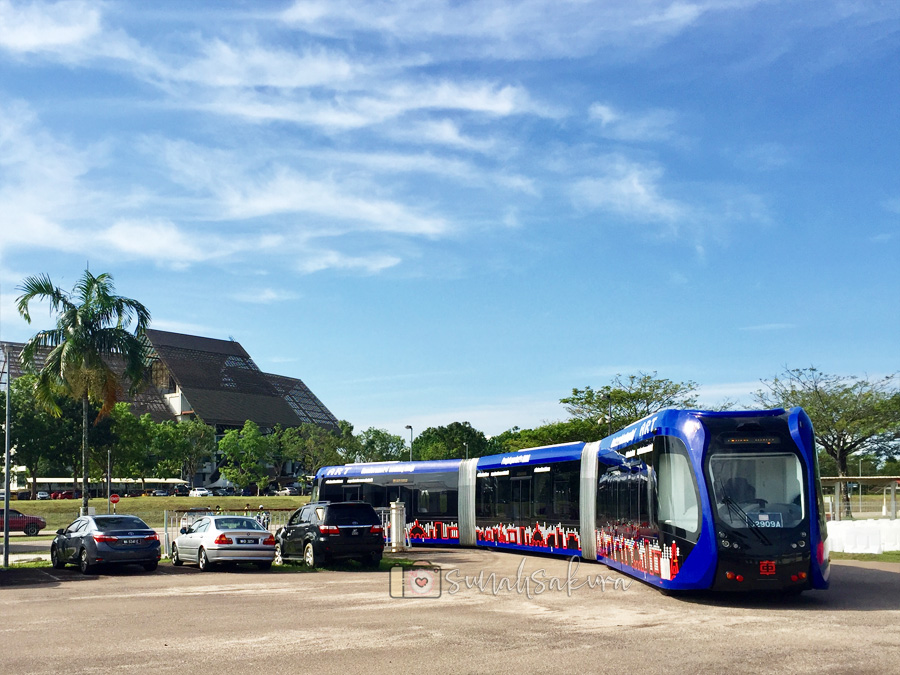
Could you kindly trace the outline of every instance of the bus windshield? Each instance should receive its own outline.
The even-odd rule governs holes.
[[[806,510],[801,463],[795,454],[788,452],[744,453],[722,452],[709,455],[709,475],[715,501],[716,516],[719,521],[733,528],[785,528],[796,527],[805,518]]]

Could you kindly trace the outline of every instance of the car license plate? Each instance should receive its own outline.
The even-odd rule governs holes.
[[[124,539],[123,541],[124,545],[137,545],[141,543],[143,541],[140,539]]]
[[[359,534],[359,530],[357,529],[353,529],[351,535],[354,536],[358,536]]]
[[[247,538],[238,538],[237,541],[238,544],[256,544],[258,540],[257,539]]]

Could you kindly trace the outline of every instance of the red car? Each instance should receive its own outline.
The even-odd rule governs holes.
[[[16,510],[9,509],[9,525],[10,531],[21,531],[30,536],[37,535],[40,530],[46,528],[46,522],[43,517],[37,516],[26,515]],[[4,511],[0,508],[0,518],[4,518]]]
[[[74,491],[68,490],[66,491],[55,492],[51,493],[51,499],[76,499],[81,497],[81,493],[78,491]]]

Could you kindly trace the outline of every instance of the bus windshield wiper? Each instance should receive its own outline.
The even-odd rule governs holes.
[[[738,515],[752,533],[759,541],[765,545],[771,545],[771,541],[756,527],[754,527],[748,515],[733,498],[723,491],[723,502],[733,513]]]

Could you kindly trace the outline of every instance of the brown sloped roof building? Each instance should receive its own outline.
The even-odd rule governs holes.
[[[286,428],[312,423],[327,429],[338,429],[338,420],[300,379],[262,372],[238,342],[155,330],[146,330],[149,364],[145,385],[133,397],[124,390],[119,399],[131,403],[133,413],[139,416],[149,412],[155,421],[197,418],[216,429],[218,435],[231,428],[242,428],[246,420],[252,420],[265,432],[279,425]],[[5,358],[10,355],[11,380],[22,374],[19,358],[24,344],[4,342],[0,344]],[[121,371],[122,364],[110,363],[112,367]]]

